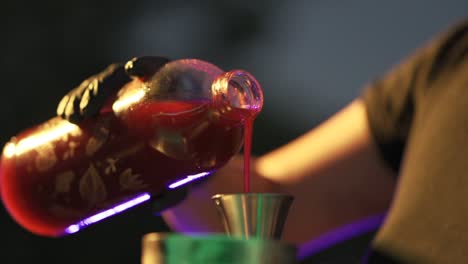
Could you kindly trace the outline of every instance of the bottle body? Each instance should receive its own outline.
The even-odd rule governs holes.
[[[209,105],[203,105],[197,109],[198,113],[187,113],[186,123],[157,127],[158,122],[146,123],[145,134],[132,131],[132,123],[121,119],[110,113],[86,121],[79,126],[71,124],[59,118],[54,118],[43,124],[19,135],[6,145],[1,166],[1,184],[3,200],[11,215],[23,226],[34,233],[50,236],[55,236],[74,231],[81,221],[145,194],[149,195],[161,193],[187,177],[206,176],[223,165],[240,149],[242,142],[242,125],[237,122],[227,122],[211,119],[207,116],[214,116]],[[181,102],[173,102],[179,106]]]

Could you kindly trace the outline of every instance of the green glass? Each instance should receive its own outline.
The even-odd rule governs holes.
[[[142,264],[247,264],[289,264],[296,263],[296,247],[277,240],[247,239],[230,237],[222,234],[200,235],[187,236],[178,234],[167,234],[149,233],[143,239]]]

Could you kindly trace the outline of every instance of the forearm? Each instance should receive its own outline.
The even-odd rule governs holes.
[[[278,184],[283,192],[291,193],[295,198],[285,229],[284,238],[289,241],[302,243],[340,226],[374,214],[382,213],[387,209],[392,196],[395,178],[394,174],[380,159],[370,133],[363,103],[357,100],[327,121],[296,140],[278,149],[259,158],[256,164],[256,170],[261,176]]]

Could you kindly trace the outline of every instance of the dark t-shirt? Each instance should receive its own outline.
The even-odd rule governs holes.
[[[399,183],[391,209],[386,220],[376,238],[368,262],[373,263],[468,263],[468,21],[466,19],[432,41],[380,79],[374,82],[365,91],[363,95],[371,131],[385,161],[399,173]]]

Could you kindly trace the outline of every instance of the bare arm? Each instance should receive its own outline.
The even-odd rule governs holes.
[[[286,145],[256,159],[253,174],[253,192],[285,192],[294,195],[295,199],[288,218],[283,236],[285,240],[295,243],[303,243],[345,224],[376,214],[384,212],[389,207],[394,187],[394,175],[379,158],[369,130],[364,106],[361,100],[356,100],[321,125]],[[210,197],[217,193],[242,192],[242,159],[236,158],[218,173],[208,183],[193,190],[182,204],[163,213],[163,217],[175,231],[193,232],[221,232],[221,224]]]

